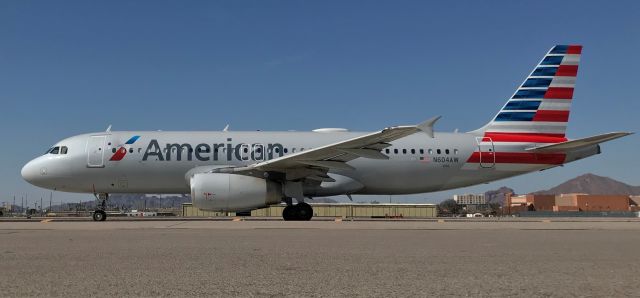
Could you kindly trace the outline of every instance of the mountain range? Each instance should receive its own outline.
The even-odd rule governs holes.
[[[632,186],[608,177],[600,176],[588,173],[571,179],[552,188],[535,192],[535,194],[551,194],[574,193],[601,194],[637,195],[640,195],[640,186]]]

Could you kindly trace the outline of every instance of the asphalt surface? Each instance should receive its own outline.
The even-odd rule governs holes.
[[[475,296],[563,297],[582,296],[640,296],[640,266],[637,261],[640,250],[640,220],[589,221],[584,219],[579,221],[465,221],[443,222],[408,221],[323,221],[301,222],[266,221],[202,221],[0,222],[0,297],[38,296],[57,297],[116,296],[329,297]]]

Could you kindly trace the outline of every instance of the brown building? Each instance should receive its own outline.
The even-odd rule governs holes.
[[[554,211],[554,207],[556,204],[556,195],[542,195],[526,194],[528,195],[512,196],[506,196],[510,206],[512,212],[527,211]]]
[[[559,196],[562,200],[571,201],[571,205],[577,207],[579,211],[630,211],[630,197],[626,195],[598,195],[576,194],[564,194]]]
[[[549,195],[538,195],[532,194],[516,196],[507,195],[505,205],[507,213],[511,214],[523,211],[613,211],[637,211],[640,197],[636,196],[618,195],[594,195],[575,193],[573,194]]]

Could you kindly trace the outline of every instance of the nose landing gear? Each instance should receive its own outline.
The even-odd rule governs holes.
[[[94,221],[105,221],[107,217],[107,215],[105,211],[106,207],[106,202],[108,198],[108,194],[106,193],[100,193],[98,194],[94,194],[96,198],[96,209],[93,213],[92,217]]]

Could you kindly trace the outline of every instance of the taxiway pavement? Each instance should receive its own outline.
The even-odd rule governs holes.
[[[640,296],[638,256],[640,249],[640,220],[559,220],[537,219],[528,221],[341,221],[284,222],[280,221],[163,221],[53,222],[0,222],[0,296],[10,297],[29,296],[163,296],[309,297],[456,296],[554,296]]]

